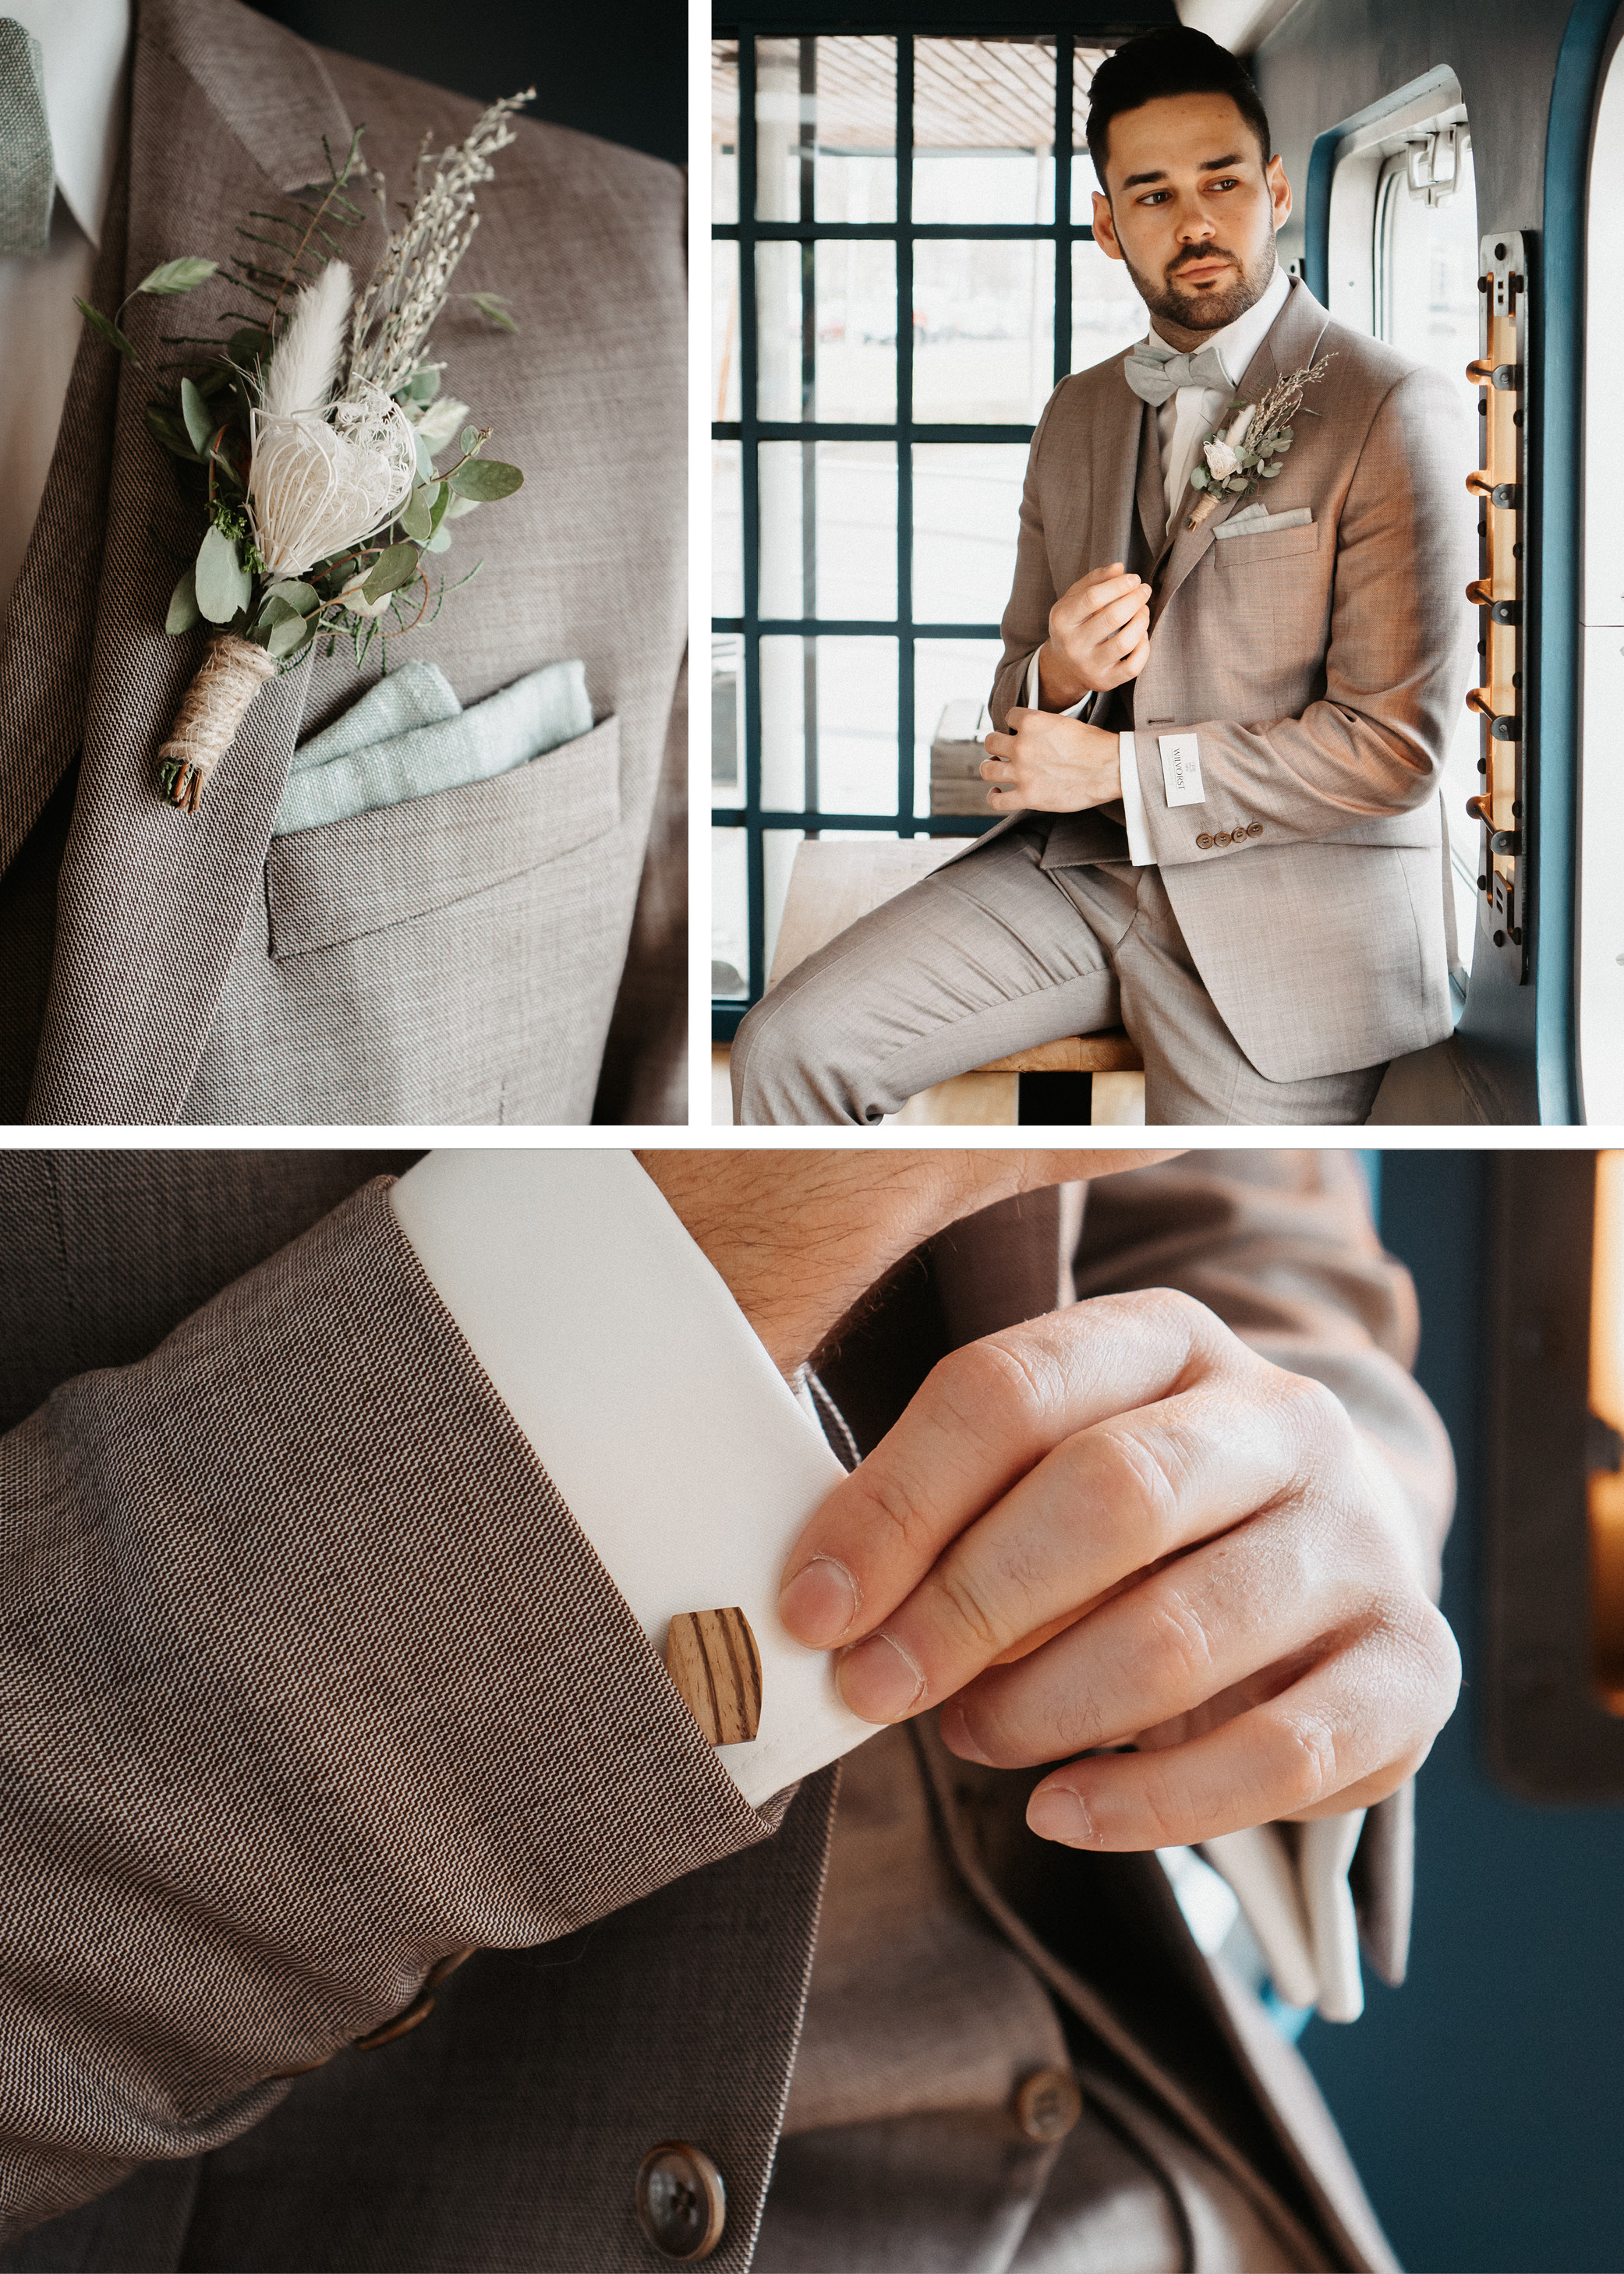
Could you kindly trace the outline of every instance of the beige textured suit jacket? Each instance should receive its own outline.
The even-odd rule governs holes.
[[[1237,391],[1254,401],[1279,377],[1329,353],[1335,358],[1296,417],[1283,472],[1254,493],[1273,516],[1307,508],[1309,524],[1220,539],[1235,500],[1187,531],[1192,490],[1167,530],[1156,417],[1127,388],[1119,358],[1065,380],[1049,402],[1031,443],[1015,578],[991,707],[1001,722],[1023,692],[1054,599],[1089,569],[1122,559],[1153,582],[1150,660],[1102,723],[1134,730],[1149,840],[1196,964],[1224,1020],[1261,1073],[1285,1082],[1377,1064],[1449,1033],[1439,779],[1469,680],[1460,486],[1471,460],[1463,412],[1442,376],[1330,320],[1303,284],[1297,281]],[[1049,832],[1046,868],[1125,856],[1122,828],[1091,812],[1058,817]],[[1205,803],[1168,804],[1157,737],[1181,731],[1197,734]]]
[[[773,2163],[807,1988],[837,1780],[829,1771],[759,1813],[744,1803],[415,1261],[368,1157],[328,1154],[124,1153],[0,1155],[0,1684],[14,1705],[0,1735],[0,2208],[7,2269],[657,2269],[631,2202],[638,2159],[660,2138],[693,2139],[718,2161],[729,2194],[718,2270],[748,2265]],[[1307,2070],[1195,1950],[1154,1858],[1088,1856],[1031,1839],[1020,1775],[1002,1778],[948,1834],[967,1887],[1131,2091],[1314,2242],[1309,2263],[1386,2270],[1391,2262]],[[1074,1256],[1079,1291],[1175,1284],[1209,1302],[1268,1356],[1326,1379],[1403,1474],[1430,1542],[1447,1520],[1451,1465],[1439,1424],[1406,1372],[1416,1329],[1409,1282],[1376,1248],[1349,1163],[1333,1154],[1203,1156],[1096,1186]],[[844,1343],[827,1370],[860,1442],[873,1442],[945,1347],[1048,1308],[1069,1288],[1076,1228],[1050,1193],[956,1227]],[[1403,1969],[1409,1864],[1404,1803],[1371,1812],[1354,1872],[1369,1954],[1390,1978]],[[477,1944],[424,2026],[373,2052],[344,2050],[409,2006],[429,1968]]]
[[[679,676],[686,629],[683,182],[668,165],[526,120],[480,200],[481,223],[456,285],[509,297],[521,336],[494,332],[460,296],[435,327],[449,386],[494,428],[493,449],[526,471],[517,496],[462,521],[448,563],[481,574],[395,651],[438,663],[466,709],[545,662],[582,658],[597,724],[591,734],[507,776],[282,838],[271,834],[294,744],[349,708],[379,669],[321,659],[261,690],[197,818],[176,814],[155,793],[152,763],[204,641],[163,635],[168,593],[198,534],[166,456],[143,425],[166,331],[212,334],[232,291],[217,279],[185,302],[138,300],[129,314],[140,372],[86,331],[48,486],[0,657],[0,941],[9,998],[0,1016],[0,1118],[70,1123],[586,1121],[600,1088],[609,1115],[681,1118],[684,986]],[[234,0],[137,0],[127,159],[107,215],[94,298],[110,311],[156,264],[183,252],[228,260],[250,211],[322,173],[322,137],[340,154],[362,124],[365,155],[402,195],[419,139],[460,140],[478,104],[307,45]],[[635,940],[632,923],[663,764],[669,794]],[[372,207],[344,249],[363,277],[383,242]],[[619,992],[615,1059],[603,1063]]]

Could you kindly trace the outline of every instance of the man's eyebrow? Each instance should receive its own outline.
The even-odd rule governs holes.
[[[1211,172],[1230,168],[1243,162],[1243,154],[1232,153],[1202,162],[1197,170],[1202,173]],[[1162,181],[1167,178],[1166,169],[1159,169],[1126,177],[1123,185],[1125,189]]]

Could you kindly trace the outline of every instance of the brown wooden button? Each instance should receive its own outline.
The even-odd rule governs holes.
[[[1213,845],[1213,838],[1209,834],[1204,833],[1197,836],[1196,840],[1198,849],[1212,849]]]
[[[684,2142],[658,2142],[641,2161],[636,2180],[636,2207],[639,2222],[647,2238],[661,2254],[673,2260],[692,2263],[708,2257],[721,2240],[726,2219],[725,2184],[714,2162],[701,2149]]]
[[[1082,2097],[1074,2077],[1067,2069],[1050,2067],[1038,2070],[1023,2081],[1013,2097],[1012,2112],[1022,2133],[1030,2140],[1049,2145],[1064,2138],[1075,2127],[1082,2115]]]
[[[702,1731],[713,1744],[750,1742],[758,1735],[762,1698],[762,1677],[759,1654],[753,1634],[742,1609],[735,1608],[676,1615],[670,1623],[666,1650],[666,1668]]]
[[[1248,826],[1246,833],[1249,838],[1256,838],[1264,833],[1264,825],[1258,822],[1255,822]]]
[[[1227,831],[1217,832],[1213,839],[1214,847],[1227,847],[1232,842],[1231,833]]]

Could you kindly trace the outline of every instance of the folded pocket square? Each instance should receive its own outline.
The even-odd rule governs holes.
[[[1307,507],[1272,514],[1259,503],[1245,508],[1218,523],[1214,530],[1214,538],[1218,540],[1277,531],[1311,524],[1314,516]]]
[[[582,661],[573,660],[547,665],[465,712],[437,666],[416,659],[370,689],[335,725],[296,750],[273,834],[286,835],[485,779],[515,769],[592,730],[593,720]]]

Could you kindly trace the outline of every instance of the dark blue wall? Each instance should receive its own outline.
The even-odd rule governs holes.
[[[1535,1808],[1503,1796],[1484,1768],[1473,1714],[1483,1362],[1480,1337],[1486,1155],[1391,1151],[1384,1156],[1380,1186],[1383,1238],[1416,1276],[1424,1326],[1418,1374],[1449,1427],[1461,1467],[1461,1502],[1446,1561],[1445,1608],[1461,1639],[1467,1678],[1461,1706],[1420,1775],[1417,1902],[1410,1980],[1396,1993],[1372,1983],[1364,2020],[1348,2029],[1313,2022],[1302,2040],[1400,2256],[1416,2274],[1624,2269],[1624,1810]]]

